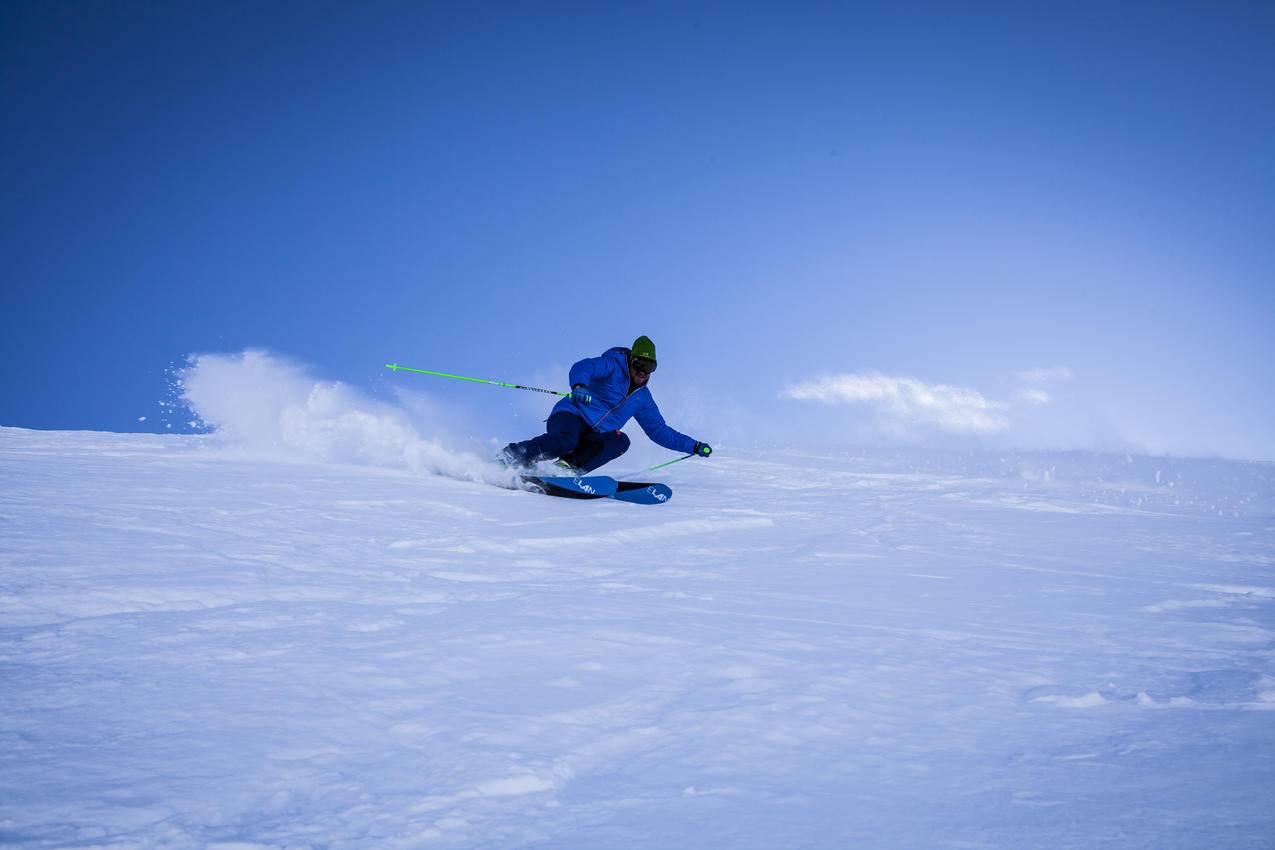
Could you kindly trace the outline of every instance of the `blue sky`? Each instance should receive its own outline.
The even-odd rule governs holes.
[[[1270,332],[1275,310],[1275,13],[1268,4],[1007,4],[958,13],[947,4],[490,4],[6,3],[0,10],[1,253],[0,425],[162,431],[169,370],[190,353],[266,349],[307,364],[317,374],[389,398],[404,377],[384,374],[385,361],[511,381],[548,380],[575,360],[648,333],[662,358],[653,387],[675,426],[681,413],[704,439],[822,441],[844,438],[1215,454],[1275,460],[1275,347]],[[461,385],[423,389],[448,405],[513,405],[494,390]]]

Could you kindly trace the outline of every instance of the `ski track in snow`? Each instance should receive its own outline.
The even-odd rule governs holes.
[[[676,496],[665,506],[567,500],[393,470],[242,458],[206,448],[199,438],[0,430],[0,847],[299,848],[1275,847],[1275,493],[1270,465],[1131,459],[1126,482],[1065,455],[1006,470],[1004,460],[777,452],[690,462],[664,470]]]

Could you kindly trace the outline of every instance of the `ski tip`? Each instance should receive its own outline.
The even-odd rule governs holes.
[[[617,491],[611,498],[636,504],[646,504],[651,505],[667,503],[672,497],[672,489],[663,483],[643,482],[620,482]]]

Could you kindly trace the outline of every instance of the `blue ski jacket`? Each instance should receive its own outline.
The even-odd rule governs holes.
[[[570,385],[584,384],[593,398],[587,403],[580,403],[571,398],[564,398],[555,405],[552,412],[570,412],[582,417],[595,433],[618,430],[634,417],[648,437],[657,444],[673,451],[692,453],[696,441],[668,426],[647,386],[628,394],[631,381],[628,368],[629,348],[613,347],[599,357],[584,359],[574,364],[569,373]]]

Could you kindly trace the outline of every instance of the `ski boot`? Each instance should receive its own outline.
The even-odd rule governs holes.
[[[533,470],[533,464],[517,449],[515,444],[511,443],[502,449],[495,459],[496,463],[503,468],[520,474],[529,472]]]
[[[552,463],[556,473],[563,476],[578,477],[588,474],[585,471],[578,469],[565,460],[560,458]]]

